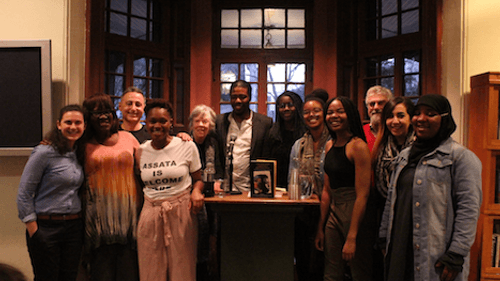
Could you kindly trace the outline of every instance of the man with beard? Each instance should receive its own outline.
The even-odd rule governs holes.
[[[368,115],[370,118],[370,123],[363,126],[364,131],[370,151],[372,151],[376,138],[377,133],[380,126],[381,116],[382,111],[386,103],[393,97],[392,92],[388,89],[384,87],[376,85],[368,89],[365,100],[365,103],[367,107]]]
[[[239,80],[232,83],[230,90],[230,100],[233,111],[228,113],[218,115],[216,119],[216,131],[219,135],[221,139],[220,153],[225,165],[227,149],[227,145],[231,140],[235,138],[233,150],[233,186],[242,191],[250,191],[250,160],[267,157],[263,152],[264,142],[272,125],[272,119],[264,115],[254,112],[250,108],[250,98],[252,89],[250,83],[243,80]]]

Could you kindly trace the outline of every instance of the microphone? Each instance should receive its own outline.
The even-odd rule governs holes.
[[[233,150],[234,148],[235,142],[237,138],[237,135],[232,134],[231,136],[230,134],[230,140],[228,144],[227,145],[227,157],[230,157],[231,163],[232,161]]]
[[[230,138],[229,145],[235,146],[234,145],[237,138],[237,135],[234,135],[234,134],[230,136]]]
[[[230,193],[231,194],[241,194],[241,192],[239,191],[233,191],[233,151],[236,139],[237,139],[237,135],[231,133],[229,143],[227,144],[226,163],[225,171],[224,188],[225,191]]]

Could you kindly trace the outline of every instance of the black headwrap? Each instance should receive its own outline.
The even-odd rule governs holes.
[[[410,151],[409,160],[410,163],[415,163],[419,161],[421,157],[438,147],[440,143],[449,138],[456,129],[456,124],[452,116],[451,106],[447,98],[443,96],[435,94],[427,94],[420,97],[416,105],[416,109],[423,104],[437,111],[441,116],[441,124],[438,133],[433,138],[425,140],[419,139],[418,136]]]

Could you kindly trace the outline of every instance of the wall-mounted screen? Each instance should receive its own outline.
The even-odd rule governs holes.
[[[0,40],[0,95],[1,99],[0,106],[0,156],[10,156],[29,155],[33,147],[37,145],[51,128],[52,124],[51,87],[51,40]]]

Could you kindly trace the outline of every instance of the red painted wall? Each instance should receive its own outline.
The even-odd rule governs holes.
[[[212,106],[217,105],[218,101],[217,97],[211,93],[212,79],[212,0],[192,0],[191,35],[191,50],[190,73],[191,80],[190,83],[190,112],[196,105],[203,104]]]

